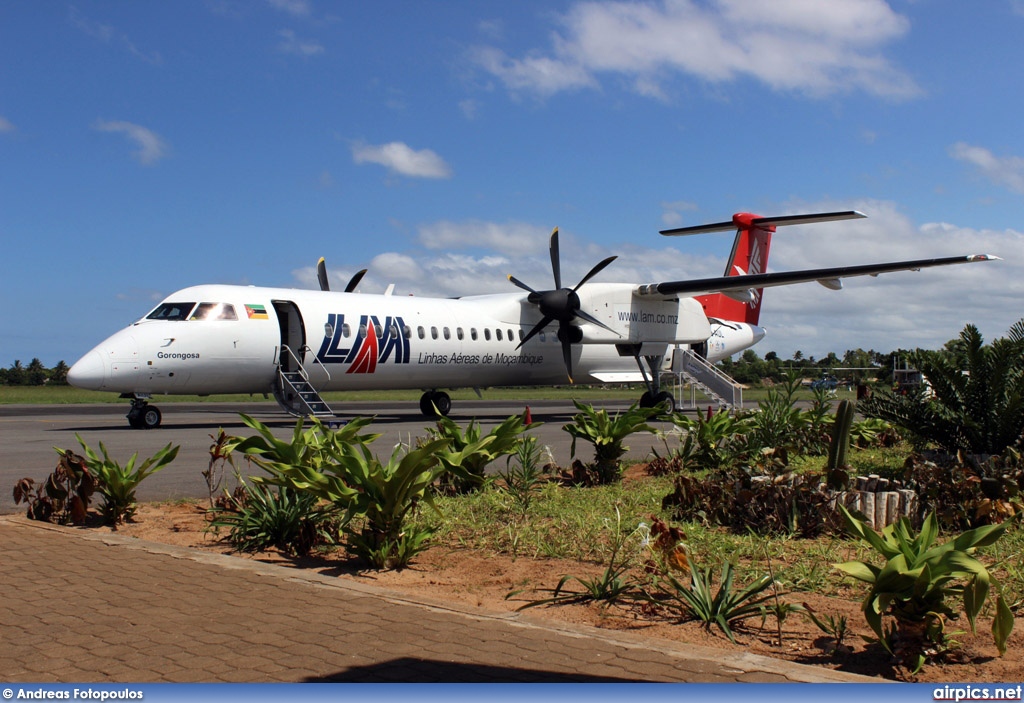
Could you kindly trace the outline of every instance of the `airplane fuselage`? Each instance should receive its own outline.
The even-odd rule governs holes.
[[[69,372],[69,382],[79,387],[134,395],[183,394],[271,393],[280,370],[302,367],[317,390],[414,389],[560,384],[568,380],[555,329],[540,333],[517,349],[526,332],[541,318],[522,293],[446,299],[219,285],[206,285],[183,289],[165,299],[150,314],[108,338],[80,359]],[[674,345],[699,346],[708,341],[708,360],[724,358],[757,342],[765,332],[754,325],[712,328],[695,300],[637,301],[633,285],[592,283],[581,294],[582,307],[615,331],[581,324],[582,343],[572,345],[574,373],[578,382],[640,380],[634,352],[641,348],[644,356],[666,356]]]

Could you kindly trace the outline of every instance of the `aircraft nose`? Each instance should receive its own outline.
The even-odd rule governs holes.
[[[93,350],[84,356],[73,365],[68,372],[67,379],[70,385],[87,390],[101,390],[106,379],[104,359],[98,351]]]

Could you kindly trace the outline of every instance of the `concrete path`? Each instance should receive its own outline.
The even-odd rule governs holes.
[[[290,568],[79,529],[58,527],[9,516],[0,518],[0,682],[19,682],[837,682],[874,680],[752,655],[730,653],[586,627],[556,625],[526,616],[467,609]]]

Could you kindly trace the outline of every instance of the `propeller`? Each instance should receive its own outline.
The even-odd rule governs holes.
[[[321,291],[328,291],[330,290],[325,258],[321,257],[318,262],[317,267],[317,275]],[[345,288],[344,291],[348,293],[353,292],[361,281],[364,275],[367,273],[367,269],[362,269],[352,276]]]
[[[550,253],[555,289],[542,291],[537,291],[510,274],[508,279],[516,286],[529,293],[528,302],[538,306],[543,317],[525,336],[515,348],[519,348],[554,321],[558,322],[558,338],[561,342],[563,357],[570,383],[574,382],[572,376],[571,347],[573,343],[579,343],[582,339],[582,330],[571,322],[578,319],[589,322],[614,333],[614,330],[582,309],[580,299],[577,292],[581,287],[618,257],[611,256],[598,263],[572,288],[562,288],[558,236],[557,226],[550,236]]]

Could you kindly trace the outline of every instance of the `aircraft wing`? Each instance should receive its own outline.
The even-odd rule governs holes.
[[[837,290],[842,287],[841,279],[852,277],[885,273],[983,261],[1002,260],[999,256],[978,254],[971,255],[897,262],[783,272],[768,273],[645,284],[638,287],[634,293],[640,296],[677,297],[681,295],[690,296],[765,288],[816,281],[828,288]]]

